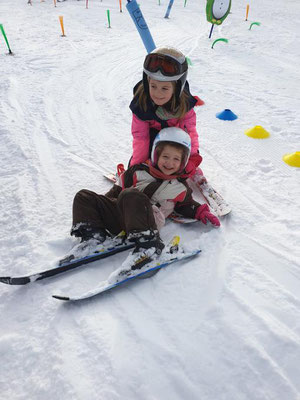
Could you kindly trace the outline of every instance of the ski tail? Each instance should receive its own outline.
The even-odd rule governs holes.
[[[195,196],[198,201],[197,197],[201,198],[203,202],[203,200],[208,204],[212,212],[219,217],[223,217],[231,212],[231,208],[224,198],[207,182],[203,181],[199,183],[191,178],[187,181],[193,192]],[[198,192],[198,196],[197,195]]]
[[[224,216],[230,213],[231,212],[231,208],[227,202],[224,199],[211,185],[207,183],[204,183],[198,186],[204,198],[205,198],[207,202],[215,212],[218,216]]]

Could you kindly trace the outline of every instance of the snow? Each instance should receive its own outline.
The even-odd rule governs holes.
[[[246,1],[233,1],[232,12],[209,40],[210,24],[206,22],[205,1],[174,2],[169,19],[163,19],[169,1],[140,0],[142,11],[157,45],[169,44],[181,49],[192,61],[189,78],[192,93],[206,102],[196,111],[203,169],[208,179],[232,206],[232,214],[223,219],[221,229],[194,224],[182,226],[169,222],[161,233],[165,241],[178,233],[185,244],[195,241],[200,244],[203,253],[188,262],[176,263],[148,279],[135,282],[79,303],[62,303],[52,298],[51,294],[75,295],[93,288],[119,267],[126,256],[122,253],[62,275],[22,287],[14,287],[2,284],[0,288],[0,319],[1,399],[48,400],[56,398],[78,400],[165,400],[295,400],[300,398],[299,364],[300,360],[300,209],[300,170],[284,164],[283,154],[299,151],[300,102],[299,89],[299,23],[300,3],[296,1],[251,0],[248,21],[245,21]],[[145,48],[123,3],[123,13],[119,12],[119,2],[90,0],[88,10],[84,1],[67,0],[54,7],[52,1],[32,0],[32,7],[24,0],[0,0],[1,20],[14,56],[8,56],[5,41],[0,39],[0,152],[0,247],[1,251],[0,276],[23,275],[50,268],[71,249],[76,241],[69,236],[73,196],[83,187],[103,194],[110,186],[101,173],[114,171],[118,162],[127,163],[131,153],[131,115],[128,107],[134,85],[141,77]],[[271,135],[268,139],[256,140],[244,135],[245,130],[257,125],[263,126]],[[214,114],[228,108],[238,115],[238,119],[231,122],[218,120]],[[66,37],[62,37],[58,18],[63,15]],[[229,43],[219,42],[211,49],[212,41],[218,38],[227,38]],[[106,9],[110,10],[111,30],[106,19]],[[260,26],[249,27],[252,22],[261,22]]]

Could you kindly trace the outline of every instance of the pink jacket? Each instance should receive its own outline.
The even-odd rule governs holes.
[[[148,159],[149,155],[150,135],[149,132],[151,128],[157,129],[158,131],[162,129],[161,125],[158,121],[152,120],[141,121],[135,114],[133,114],[132,123],[133,147],[133,151],[132,158],[130,164],[131,166],[137,164],[145,162]],[[197,154],[199,146],[198,139],[198,134],[196,128],[196,115],[194,110],[190,109],[182,119],[169,119],[167,122],[169,127],[179,127],[187,131],[191,138],[191,155]]]

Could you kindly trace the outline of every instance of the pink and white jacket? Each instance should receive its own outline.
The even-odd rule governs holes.
[[[149,159],[146,163],[134,165],[121,174],[118,180],[111,190],[105,196],[112,198],[117,198],[123,189],[130,188],[134,188],[148,196],[152,205],[153,212],[158,231],[165,224],[165,220],[174,210],[182,215],[194,219],[197,209],[201,205],[192,198],[192,191],[185,181],[187,177],[184,171],[178,175],[165,175],[151,164]]]

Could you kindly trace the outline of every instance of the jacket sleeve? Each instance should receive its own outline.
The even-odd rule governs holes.
[[[130,167],[120,175],[117,181],[112,187],[105,195],[105,196],[110,198],[111,199],[117,199],[122,190],[135,186],[136,180],[136,171],[141,170],[147,169],[148,167],[142,164],[138,164],[140,165],[135,165],[131,167]]]
[[[132,157],[130,162],[130,166],[131,166],[145,162],[148,158],[150,142],[149,125],[148,121],[143,121],[138,118],[135,114],[133,114],[131,130],[132,130],[133,142],[132,147],[133,145],[133,152]]]
[[[199,148],[199,144],[198,133],[196,129],[196,114],[195,112],[192,108],[191,110],[187,112],[183,119],[183,122],[185,127],[191,138],[191,155],[198,153]]]
[[[190,187],[186,184],[185,185],[187,188],[187,190],[185,198],[182,202],[177,202],[175,206],[175,211],[183,216],[190,218],[195,218],[195,216],[197,209],[200,205],[200,203],[199,203],[192,198],[192,191]]]

